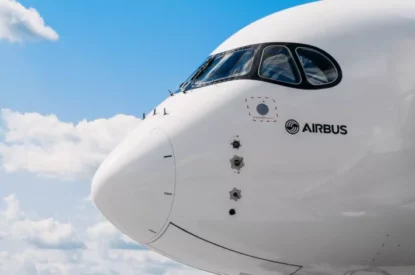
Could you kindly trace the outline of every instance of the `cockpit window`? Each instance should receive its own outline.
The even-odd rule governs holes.
[[[209,60],[207,62],[204,66],[196,75],[192,80],[193,84],[199,85],[218,80],[231,77],[235,77],[244,75],[250,72],[252,65],[254,57],[255,49],[246,49],[237,51],[229,52],[222,55],[216,56]]]
[[[175,93],[184,92],[228,81],[247,80],[266,82],[281,86],[304,90],[310,90],[325,89],[333,87],[339,84],[342,79],[342,71],[340,66],[334,58],[328,53],[314,46],[290,42],[267,42],[269,43],[252,44],[211,55],[198,67],[194,73],[175,90]]]
[[[269,46],[264,49],[262,57],[261,64],[259,70],[259,76],[263,78],[271,79],[271,80],[293,84],[297,84],[301,82],[301,77],[297,67],[291,53],[287,47],[283,46]]]
[[[302,66],[308,82],[312,85],[316,86],[329,84],[335,81],[338,77],[338,73],[336,68],[334,64],[327,57],[315,50],[303,47],[296,48],[296,51],[299,59]]]

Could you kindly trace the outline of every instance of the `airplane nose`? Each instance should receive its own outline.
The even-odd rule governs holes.
[[[175,167],[173,149],[167,136],[161,129],[154,129],[144,133],[134,133],[119,145],[103,162],[95,174],[92,182],[91,193],[93,201],[104,216],[121,231],[141,243],[146,243],[153,239],[162,228],[167,221],[172,207],[175,187]]]

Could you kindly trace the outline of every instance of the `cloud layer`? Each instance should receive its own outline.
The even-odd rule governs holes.
[[[54,115],[42,115],[38,113],[20,113],[5,109],[0,109],[0,135],[3,135],[4,141],[0,143],[0,153],[1,163],[6,172],[26,171],[43,176],[52,177],[64,180],[89,179],[98,166],[109,152],[127,136],[131,131],[137,127],[141,120],[132,116],[118,115],[108,119],[99,119],[91,121],[83,120],[76,124],[61,121]]]
[[[105,243],[106,246],[113,249],[139,250],[148,250],[143,246],[139,245],[127,236],[122,234],[108,221],[101,221],[96,224],[92,226],[88,227],[87,231],[88,237],[92,240],[98,241],[101,243]]]
[[[0,211],[0,275],[75,275],[79,274],[102,275],[162,275],[202,275],[206,273],[184,266],[139,245],[121,233],[108,222],[104,221],[93,222],[90,226],[83,230],[75,230],[72,223],[63,223],[52,218],[40,219],[34,219],[26,214],[20,207],[20,203],[17,197],[13,194],[4,198],[4,206]],[[84,232],[83,236],[80,232]]]
[[[6,228],[2,228],[3,236],[10,236],[15,239],[22,240],[38,248],[45,249],[60,249],[64,250],[69,249],[81,249],[85,248],[85,244],[77,238],[73,227],[70,223],[61,223],[51,218],[39,220],[31,220],[20,208],[20,203],[14,194],[3,198],[6,205],[5,210],[0,213],[3,220],[8,225]]]
[[[43,39],[50,40],[58,40],[60,35],[50,27],[45,25],[45,22],[35,8],[26,8],[18,2],[14,0],[0,0],[0,39],[4,39],[13,42],[19,42],[25,40]]]

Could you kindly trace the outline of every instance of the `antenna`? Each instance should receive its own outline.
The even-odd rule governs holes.
[[[174,96],[174,94],[169,90],[168,89],[170,96]]]

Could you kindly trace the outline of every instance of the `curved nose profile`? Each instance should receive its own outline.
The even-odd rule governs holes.
[[[169,140],[165,133],[158,129],[154,129],[145,133],[134,133],[130,136],[115,149],[100,166],[93,178],[91,192],[94,203],[104,216],[120,230],[140,243],[147,243],[157,235],[167,221],[172,207],[175,183],[175,167],[173,150]]]

